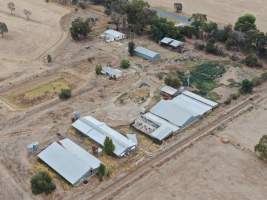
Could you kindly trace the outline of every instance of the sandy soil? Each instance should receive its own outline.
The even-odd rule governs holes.
[[[248,149],[252,151],[254,151],[254,147],[258,142],[261,137],[266,134],[267,126],[266,119],[267,121],[267,102],[266,100],[261,103],[262,104],[256,105],[254,105],[254,109],[251,111],[246,113],[235,120],[228,125],[223,131],[219,133],[220,136],[224,136],[223,135],[227,136],[231,139],[233,143],[238,144],[239,144],[243,147]]]
[[[183,4],[184,12],[189,15],[197,12],[207,14],[209,18],[216,21],[220,23],[229,24],[229,23],[233,24],[237,19],[240,16],[246,13],[250,13],[254,14],[257,18],[257,24],[259,28],[263,31],[267,32],[267,25],[266,21],[267,15],[266,11],[267,9],[267,2],[264,0],[255,0],[251,1],[247,0],[202,0],[195,1],[197,0],[180,0]],[[162,8],[174,12],[173,3],[178,1],[172,0],[146,0],[152,5],[150,6]]]
[[[67,35],[61,28],[60,22],[61,18],[69,13],[70,9],[65,8],[52,3],[46,3],[42,0],[14,0],[15,6],[16,7],[15,14],[11,16],[7,6],[8,0],[0,0],[0,19],[7,24],[9,31],[0,42],[1,49],[0,58],[0,65],[1,69],[0,78],[0,82],[4,82],[10,84],[16,79],[22,78],[26,76],[30,76],[37,72],[43,71],[49,68],[42,61],[47,54],[51,52],[66,39]],[[26,20],[23,11],[25,9],[31,10],[32,14],[30,20]]]
[[[266,189],[267,179],[266,165],[251,154],[240,150],[229,144],[222,144],[218,138],[211,136],[204,139],[192,147],[160,167],[152,169],[149,175],[142,179],[136,182],[127,189],[114,198],[120,200],[126,199],[133,200],[144,200],[148,199],[157,200],[165,199],[172,200],[191,200],[195,199],[202,200],[234,200],[238,199],[257,200],[264,200],[267,194]]]

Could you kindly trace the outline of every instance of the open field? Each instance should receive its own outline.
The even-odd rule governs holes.
[[[193,200],[197,199],[202,200],[234,200],[238,199],[257,200],[261,200],[265,199],[267,193],[265,188],[267,175],[265,164],[249,152],[244,152],[229,144],[222,144],[219,138],[212,136],[203,139],[187,150],[169,161],[163,165],[150,170],[149,175],[137,181],[130,187],[122,191],[115,199],[121,200],[125,199],[134,200],[144,200],[149,199],[158,200],[162,199],[175,200]]]
[[[217,22],[224,24],[234,24],[238,17],[246,13],[254,14],[257,18],[257,24],[260,30],[267,32],[267,25],[266,21],[267,15],[266,11],[267,9],[267,2],[263,0],[255,0],[251,1],[247,0],[246,1],[242,0],[234,0],[236,1],[228,0],[201,0],[197,1],[193,0],[180,0],[179,2],[183,3],[183,7],[184,13],[190,15],[193,13],[200,13],[207,14],[208,18]],[[178,1],[172,0],[147,0],[151,5],[153,7],[162,8],[172,12],[174,11],[173,3]]]

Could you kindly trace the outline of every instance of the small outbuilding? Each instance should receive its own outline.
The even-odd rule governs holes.
[[[160,42],[161,45],[163,45],[171,47],[176,49],[181,48],[184,46],[184,42],[179,41],[168,37],[164,37]]]
[[[101,37],[105,39],[106,42],[111,42],[121,40],[126,38],[126,35],[123,33],[116,31],[112,29],[109,29],[105,31],[101,36]]]
[[[179,91],[176,89],[172,87],[165,85],[167,86],[163,86],[160,90],[161,97],[162,95],[164,99],[171,99],[176,96],[178,95]]]
[[[96,173],[101,163],[99,160],[78,145],[66,137],[65,139],[55,142],[48,146],[48,147],[38,154],[39,159],[40,159],[55,171],[67,181],[72,185],[76,186],[80,184],[80,183]]]
[[[143,47],[136,47],[134,51],[135,55],[141,57],[150,61],[155,61],[160,59],[160,54],[157,52],[152,51]]]
[[[110,77],[111,78],[115,78],[117,79],[121,77],[122,75],[122,71],[118,69],[113,68],[108,66],[103,66],[102,69],[101,73]]]

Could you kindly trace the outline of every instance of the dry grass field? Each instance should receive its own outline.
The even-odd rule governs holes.
[[[232,25],[236,21],[238,17],[246,13],[254,14],[257,18],[257,24],[260,29],[265,32],[267,31],[267,25],[266,21],[267,15],[267,2],[264,0],[223,0],[180,0],[183,4],[184,9],[183,9],[185,13],[189,15],[197,12],[207,14],[210,19],[220,23],[227,24],[231,23]],[[169,11],[174,12],[173,4],[177,0],[147,0],[151,5],[152,7],[156,7],[165,9]]]

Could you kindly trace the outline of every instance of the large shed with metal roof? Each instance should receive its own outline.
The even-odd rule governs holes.
[[[180,92],[180,94],[171,100],[162,100],[150,109],[150,111],[138,117],[133,124],[133,128],[134,127],[142,132],[159,141],[163,140],[182,129],[197,121],[204,115],[212,110],[219,104],[186,90]]]
[[[119,157],[122,157],[127,155],[132,151],[136,149],[136,144],[132,141],[120,133],[113,129],[108,126],[103,122],[98,121],[98,120],[91,116],[87,116],[79,119],[75,121],[72,125],[73,127],[83,134],[87,136],[92,140],[99,144],[99,145],[104,146],[104,142],[107,137],[111,139],[112,139],[113,143],[115,147],[114,154]]]
[[[136,47],[134,51],[134,54],[137,56],[141,57],[150,61],[155,61],[160,59],[160,53],[152,51],[143,47]]]
[[[65,139],[61,140],[57,142],[54,142],[38,154],[39,159],[40,159],[55,171],[67,181],[71,184],[75,186],[85,180],[89,177],[95,174],[101,163],[100,161],[81,147],[66,137]]]

